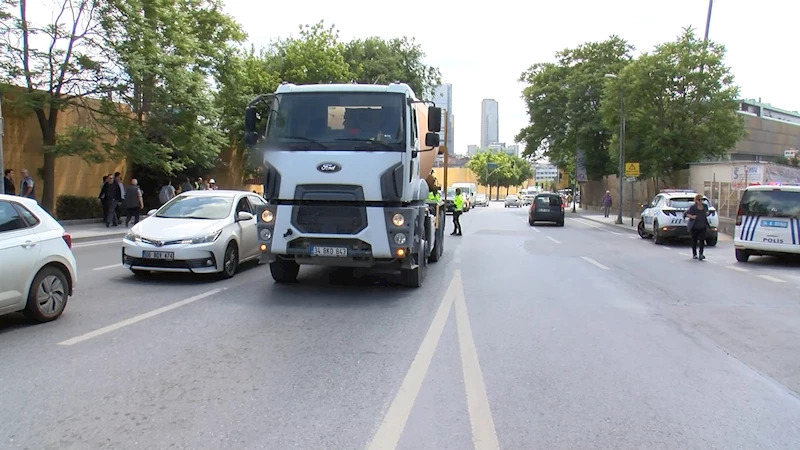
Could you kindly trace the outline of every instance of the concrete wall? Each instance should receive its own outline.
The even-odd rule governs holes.
[[[675,182],[667,183],[662,180],[657,183],[652,179],[643,179],[633,183],[624,182],[623,189],[623,215],[628,216],[636,216],[641,210],[640,205],[650,202],[661,189],[672,189],[689,188],[689,171],[682,171],[675,175]],[[581,206],[590,209],[599,209],[604,195],[607,190],[611,193],[615,212],[618,207],[618,180],[616,176],[608,176],[602,180],[583,183],[581,190]],[[631,189],[633,189],[633,207],[631,207]]]
[[[21,180],[20,169],[28,169],[35,182],[37,200],[41,200],[43,189],[43,182],[39,170],[43,165],[43,141],[38,121],[33,113],[23,113],[19,108],[14,106],[14,91],[3,86],[3,114],[5,121],[3,144],[4,153],[3,158],[4,168],[15,170],[14,180],[18,190]],[[125,162],[110,162],[98,164],[91,164],[76,156],[57,158],[55,170],[55,188],[56,198],[61,195],[95,196],[99,194],[103,175],[118,171],[124,174],[126,170]],[[62,112],[59,117],[58,132],[62,132],[72,125],[88,125],[89,121],[88,111],[75,107]]]
[[[758,158],[772,161],[784,156],[784,151],[790,149],[800,149],[800,125],[792,123],[766,118],[762,118],[749,114],[743,114],[746,134],[730,152],[732,159],[745,159],[750,160]]]

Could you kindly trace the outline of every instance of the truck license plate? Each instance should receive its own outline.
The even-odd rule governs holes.
[[[146,259],[151,259],[168,260],[170,261],[174,259],[174,252],[147,251],[143,251],[142,257]]]
[[[323,247],[313,246],[310,248],[311,252],[311,256],[334,257],[348,257],[348,249],[340,247]]]

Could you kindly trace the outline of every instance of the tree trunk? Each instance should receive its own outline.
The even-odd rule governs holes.
[[[506,186],[506,196],[510,195],[509,194],[510,188],[510,186]]]
[[[45,115],[45,109],[39,108],[34,109],[40,128],[42,134],[43,146],[42,150],[44,154],[43,159],[42,174],[43,182],[40,206],[51,214],[55,216],[55,169],[56,155],[50,152],[46,151],[47,147],[56,145],[56,128],[58,116],[58,110],[51,105],[49,109],[49,117]]]

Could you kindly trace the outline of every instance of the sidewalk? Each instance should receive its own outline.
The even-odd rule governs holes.
[[[107,239],[120,238],[127,234],[129,228],[123,224],[116,227],[107,227],[102,223],[79,223],[73,224],[67,223],[63,225],[67,233],[71,235],[73,242],[82,242]]]
[[[612,212],[608,218],[604,217],[601,211],[597,210],[577,208],[577,214],[572,214],[570,205],[567,216],[575,217],[576,215],[583,219],[614,227],[632,233],[638,234],[637,228],[639,220],[635,219],[632,227],[631,216],[623,216],[623,224],[616,224],[617,214]],[[732,241],[732,237],[722,232],[721,231],[718,235],[718,241]]]

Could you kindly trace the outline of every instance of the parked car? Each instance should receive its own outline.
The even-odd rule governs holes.
[[[562,195],[555,193],[548,193],[544,194],[539,194],[535,196],[529,210],[529,217],[528,221],[530,226],[534,226],[536,222],[554,222],[558,226],[564,226],[565,216],[565,204]]]
[[[517,207],[517,208],[521,207],[521,202],[517,195],[508,195],[505,199],[504,207],[508,208],[511,207]]]
[[[55,320],[62,314],[77,283],[77,263],[71,250],[72,238],[60,224],[32,199],[9,195],[0,195],[0,314],[4,314],[21,311],[29,318],[40,323]]]
[[[157,210],[150,211],[147,218],[132,227],[123,240],[122,249],[122,263],[136,275],[146,275],[153,271],[162,272],[181,272],[203,274],[218,273],[224,278],[230,278],[235,275],[241,263],[255,259],[260,256],[253,205],[266,203],[256,194],[241,191],[207,190],[185,192],[174,198]]]

